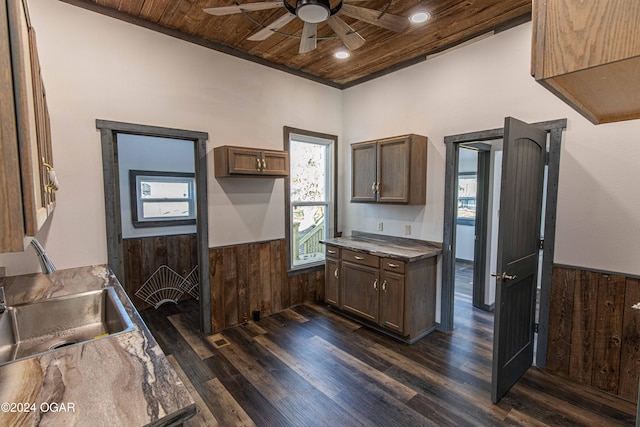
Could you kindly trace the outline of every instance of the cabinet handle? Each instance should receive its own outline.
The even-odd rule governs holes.
[[[378,281],[379,280],[375,279],[373,285],[373,286],[376,291],[378,289],[377,284],[378,286]]]
[[[385,293],[386,291],[386,283],[387,283],[385,279],[382,284],[382,289]]]
[[[364,257],[359,256],[355,256],[353,257],[357,260],[364,260]]]
[[[399,264],[389,263],[388,262],[388,266],[392,268],[399,268]]]
[[[257,160],[257,170],[260,170],[261,166],[261,163],[259,158],[255,159]]]
[[[374,192],[379,193],[380,193],[380,182],[377,182],[376,185],[376,191]]]
[[[338,267],[336,267],[334,273],[335,278],[337,279],[339,278],[338,273]]]
[[[326,251],[330,254],[334,254],[337,252],[334,250],[328,250]]]
[[[266,160],[264,159],[262,159],[262,168],[265,169],[266,169]]]
[[[371,189],[374,194],[376,193],[376,183],[375,180],[372,184],[372,185]]]

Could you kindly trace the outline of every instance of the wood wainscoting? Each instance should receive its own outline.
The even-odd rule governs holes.
[[[553,270],[547,364],[547,370],[553,373],[619,396],[630,401],[636,401],[638,397],[638,380],[640,372],[640,311],[632,309],[632,305],[640,302],[640,282],[638,278],[589,270],[581,268],[555,265]]]
[[[271,241],[252,243],[209,249],[210,262],[211,312],[212,331],[217,332],[229,327],[243,323],[245,319],[251,319],[254,310],[260,310],[262,317],[305,302],[323,301],[324,297],[324,265],[312,271],[288,275],[286,267],[286,241],[281,239]]]
[[[197,234],[189,234],[123,239],[124,267],[124,280],[123,285],[127,294],[139,311],[150,306],[134,294],[161,265],[166,265],[185,278],[198,263],[197,252]]]

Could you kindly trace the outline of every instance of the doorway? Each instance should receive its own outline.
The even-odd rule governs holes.
[[[493,141],[461,143],[459,149],[456,186],[455,233],[455,243],[453,249],[455,256],[455,291],[457,297],[470,299],[473,307],[488,311],[493,311],[495,296],[495,287],[491,285],[487,271],[495,264],[496,248],[492,243],[497,235],[497,217],[500,185],[502,139]]]
[[[443,257],[440,331],[452,331],[454,327],[455,270],[455,246],[458,205],[457,193],[459,158],[461,149],[471,147],[480,150],[490,141],[502,140],[505,128],[500,128],[445,137],[446,153],[445,186],[445,203],[443,245]],[[533,124],[549,133],[547,154],[548,172],[546,187],[547,200],[543,213],[545,242],[543,252],[540,280],[540,306],[537,330],[536,366],[545,367],[546,360],[549,314],[550,291],[555,231],[555,214],[556,210],[560,152],[562,132],[566,127],[566,119],[551,121]],[[485,268],[485,276],[492,272]]]
[[[185,211],[182,206],[191,206],[186,209],[187,215],[175,224],[180,227],[188,227],[195,221],[195,257],[197,261],[197,269],[193,270],[197,285],[199,295],[208,296],[210,292],[209,279],[208,222],[206,143],[209,134],[200,132],[100,120],[96,120],[96,126],[101,132],[107,240],[108,263],[117,278],[124,284],[125,274],[122,210],[124,204],[121,195],[121,181],[118,164],[119,139],[125,144],[124,140],[151,137],[146,143],[152,143],[154,139],[159,147],[171,139],[174,144],[190,144],[191,150],[193,173],[178,172],[179,177],[171,178],[175,181],[180,179],[183,186],[188,185],[188,175],[192,175],[194,191],[192,200],[172,200],[172,209],[180,208],[180,216]],[[211,320],[210,299],[202,296],[199,300],[199,316],[200,330],[206,334],[211,334]],[[141,225],[141,229],[159,225],[159,215],[141,215],[138,211],[137,222]],[[164,180],[162,172],[142,171],[138,170],[138,176],[151,182]],[[159,212],[164,209],[157,200],[152,200],[151,206]],[[130,202],[130,211],[136,214],[136,203],[132,195]]]

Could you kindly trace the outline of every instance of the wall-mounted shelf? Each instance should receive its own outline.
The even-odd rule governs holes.
[[[285,151],[269,150],[230,146],[222,146],[214,148],[214,158],[215,178],[232,177],[254,177],[271,178],[288,177],[289,173],[289,153]]]

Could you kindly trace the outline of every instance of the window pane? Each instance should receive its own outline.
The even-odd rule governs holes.
[[[141,190],[141,199],[180,199],[189,197],[189,182],[160,182],[148,180],[140,180]]]
[[[324,249],[319,240],[325,239],[327,230],[326,206],[295,206],[293,209],[293,246],[292,261],[294,266],[318,262],[324,260]]]
[[[189,217],[189,202],[185,201],[186,202],[143,202],[142,206],[143,208],[143,219],[173,217]]]
[[[476,203],[477,181],[477,176],[473,175],[468,177],[459,177],[458,182],[458,219],[475,220],[476,214]]]
[[[326,166],[327,146],[323,145],[296,141],[290,141],[290,148],[291,201],[326,201]]]

